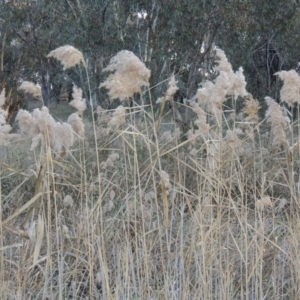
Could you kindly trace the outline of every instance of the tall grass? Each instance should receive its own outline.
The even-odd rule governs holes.
[[[216,68],[218,75],[214,81],[202,83],[194,99],[187,99],[187,105],[173,103],[173,109],[167,110],[165,104],[177,90],[175,78],[171,77],[169,88],[156,105],[136,104],[131,107],[121,106],[112,111],[98,107],[93,121],[80,119],[86,104],[79,89],[75,88],[73,106],[79,111],[66,123],[57,122],[45,108],[32,113],[21,111],[18,118],[23,134],[13,136],[8,144],[1,146],[0,157],[1,202],[0,237],[0,295],[5,299],[296,299],[300,292],[300,262],[298,253],[300,237],[299,200],[299,155],[298,122],[287,118],[283,109],[274,100],[266,98],[268,109],[264,118],[259,117],[260,104],[247,93],[242,69],[234,73],[223,51],[217,50]],[[128,100],[136,91],[142,93],[141,86],[147,86],[150,72],[132,53],[123,52],[112,59],[107,71],[112,72],[102,86],[108,88],[111,101],[123,95],[123,100]],[[64,68],[80,63],[87,67],[82,55],[77,52],[72,56],[72,62],[64,61]],[[189,130],[184,129],[178,121],[183,112],[189,119]],[[50,55],[62,60],[68,57],[52,51]],[[130,76],[125,77],[128,66]]]

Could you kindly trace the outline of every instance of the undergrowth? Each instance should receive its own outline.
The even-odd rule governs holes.
[[[113,57],[105,71],[111,73],[101,87],[107,88],[110,101],[120,100],[124,103],[113,110],[95,108],[90,100],[90,119],[84,119],[86,105],[81,89],[75,86],[71,104],[76,110],[65,123],[55,120],[44,106],[31,112],[20,110],[16,118],[20,131],[12,134],[10,125],[6,124],[5,91],[1,93],[0,134],[1,149],[0,156],[1,199],[0,240],[0,292],[2,299],[295,299],[300,291],[300,262],[298,253],[300,237],[299,200],[300,181],[298,164],[300,149],[297,120],[290,119],[284,107],[266,96],[267,110],[263,118],[259,117],[260,104],[247,91],[242,69],[234,72],[223,51],[217,48],[215,71],[217,75],[214,80],[203,82],[194,98],[185,100],[185,104],[173,103],[173,96],[177,89],[176,77],[171,75],[166,93],[162,97],[147,104],[152,95],[148,85],[150,70],[130,51],[122,51]],[[88,67],[80,51],[70,46],[65,46],[52,51],[49,56],[60,60],[65,69],[80,64],[88,71]],[[291,105],[299,100],[299,85],[291,91],[284,84],[292,84],[285,78],[299,78],[292,71],[279,74],[284,83],[280,101]],[[42,99],[38,85],[22,84],[22,89]],[[140,104],[133,101],[133,93],[140,93]],[[134,102],[132,106],[127,106],[129,100]]]

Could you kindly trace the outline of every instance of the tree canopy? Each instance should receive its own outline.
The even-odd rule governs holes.
[[[193,97],[200,82],[214,75],[214,55],[213,50],[216,45],[224,50],[234,68],[243,67],[248,84],[247,89],[259,99],[267,95],[275,97],[278,89],[274,73],[281,70],[296,68],[299,60],[297,45],[300,32],[300,17],[298,1],[219,0],[146,0],[117,0],[113,1],[103,0],[38,0],[6,0],[1,4],[0,17],[0,78],[1,88],[8,90],[8,98],[19,99],[18,87],[23,79],[40,84],[45,105],[53,101],[58,101],[63,90],[70,91],[73,83],[83,87],[86,98],[92,97],[95,104],[105,101],[105,91],[98,88],[104,77],[102,71],[109,62],[110,58],[120,50],[131,50],[151,69],[151,86],[158,86],[154,91],[158,96],[163,87],[160,83],[175,73],[184,97]],[[86,75],[79,66],[65,71],[59,62],[47,57],[48,52],[62,45],[71,45],[81,50],[88,62],[88,74],[90,81],[88,86]]]

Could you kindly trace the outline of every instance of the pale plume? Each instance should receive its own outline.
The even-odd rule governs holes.
[[[218,58],[217,63],[216,69],[219,73],[213,82],[207,81],[206,80],[198,90],[195,97],[201,105],[204,105],[208,111],[213,114],[219,127],[222,123],[222,117],[223,111],[222,107],[223,103],[226,99],[226,95],[232,95],[236,100],[239,96],[244,97],[248,94],[246,90],[246,83],[242,67],[237,72],[233,72],[231,65],[228,61],[225,54],[223,50],[219,49],[216,49],[216,53]]]
[[[189,130],[187,134],[189,139],[192,143],[196,140],[197,137],[202,136],[209,132],[210,127],[208,123],[207,125],[206,118],[206,114],[203,109],[199,106],[199,104],[193,101],[190,101],[190,105],[194,113],[195,112],[197,116],[197,118],[194,122],[194,123],[197,127],[197,129],[195,131],[191,130]]]
[[[286,116],[284,116],[281,108],[279,104],[269,97],[265,97],[266,102],[268,106],[268,108],[265,115],[267,119],[267,122],[271,124],[271,132],[273,139],[273,146],[280,145],[278,146],[283,145],[287,143],[287,140],[285,131],[288,126],[290,122],[289,118]]]
[[[173,97],[177,90],[179,89],[177,85],[177,80],[176,82],[175,78],[174,74],[173,74],[170,79],[168,84],[168,88],[166,92],[164,97],[159,98],[156,102],[157,103],[161,103],[164,99],[165,101],[169,101],[173,100]]]
[[[218,58],[217,63],[216,70],[220,72],[222,71],[226,73],[231,73],[233,72],[232,67],[228,60],[224,51],[219,48],[216,48],[215,51]]]
[[[114,166],[114,162],[118,159],[119,159],[119,154],[114,152],[110,154],[106,161],[102,162],[101,161],[100,167],[103,169],[105,169],[109,167],[113,167]]]
[[[117,108],[114,112],[111,119],[108,124],[108,126],[116,129],[118,128],[125,123],[126,109],[128,108],[121,105],[117,107]]]
[[[243,108],[243,112],[247,115],[245,119],[248,122],[253,122],[257,123],[259,119],[258,114],[258,112],[260,108],[259,102],[255,99],[253,97],[251,94],[248,94],[247,101],[246,99],[244,110]]]
[[[213,83],[209,81],[207,81],[203,83],[201,88],[199,88],[195,97],[201,105],[205,106],[208,112],[212,113],[216,120],[219,126],[221,125],[223,109],[222,111],[222,107],[223,103],[226,99],[226,89],[223,88],[220,81],[218,85]],[[226,73],[222,73],[220,74],[224,74]]]
[[[273,205],[273,204],[270,197],[269,196],[265,196],[260,199],[256,200],[256,201],[255,205],[257,209],[261,211],[265,209],[267,207],[271,207],[272,209]]]
[[[82,120],[77,113],[72,113],[68,118],[68,124],[70,124],[75,134],[75,139],[78,139],[84,136],[84,124]]]
[[[109,64],[104,70],[104,71],[113,73],[99,86],[104,87],[108,90],[108,93],[110,100],[117,99],[123,100],[128,99],[134,95],[134,93],[140,93],[142,86],[149,86],[150,71],[139,59],[135,54],[130,51],[124,50],[121,51],[111,59]]]
[[[3,106],[4,105],[6,100],[5,95],[5,89],[3,89],[0,95],[0,145],[3,144],[5,145],[8,144],[11,139],[17,135],[9,134],[12,129],[12,127],[8,124],[7,123],[7,117],[8,115],[7,110],[4,109]]]
[[[63,200],[63,205],[66,207],[73,207],[74,202],[72,197],[70,195],[66,195]]]
[[[57,49],[51,51],[47,56],[47,58],[52,57],[58,60],[62,63],[63,67],[63,70],[76,66],[78,64],[82,63],[84,67],[86,67],[86,63],[84,59],[83,54],[77,49],[72,46],[68,45],[66,45],[56,48]]]
[[[20,109],[15,119],[18,121],[21,133],[28,135],[31,139],[32,143],[31,146],[31,150],[35,149],[38,146],[45,143],[50,146],[56,151],[61,151],[63,148],[67,150],[70,148],[79,137],[83,136],[84,130],[84,126],[81,118],[75,113],[70,115],[68,119],[68,123],[56,122],[49,112],[49,110],[47,107],[43,107],[40,109],[36,109],[31,113],[25,110]]]
[[[6,100],[5,93],[5,89],[3,89],[0,95],[0,108],[4,105]]]
[[[75,84],[73,87],[73,92],[72,94],[73,100],[68,104],[76,108],[80,115],[82,115],[83,112],[86,108],[86,100],[82,98],[82,90],[78,87]]]
[[[36,98],[40,100],[42,100],[42,96],[41,87],[39,84],[35,84],[31,82],[27,81],[23,81],[20,86],[19,89],[20,90],[24,91],[24,92],[32,95]]]
[[[283,79],[283,86],[280,92],[280,97],[282,102],[286,102],[289,106],[293,106],[294,103],[300,103],[300,77],[298,73],[294,70],[289,70],[291,71],[282,71],[275,73],[282,81]]]
[[[229,95],[234,96],[235,100],[239,96],[244,97],[247,95],[245,78],[243,74],[243,69],[241,66],[238,71],[234,72],[231,65],[228,60],[226,56],[224,51],[218,48],[216,48],[216,54],[218,58],[217,63],[216,70],[220,72],[220,76],[223,72],[227,74],[227,79],[221,81],[223,82],[219,83],[218,84],[218,80],[220,80],[219,75],[216,79],[216,85],[221,86],[226,89],[226,95]]]
[[[168,173],[163,170],[161,170],[160,173],[161,180],[163,183],[165,187],[167,195],[169,194],[169,189],[172,187],[170,181],[170,177]]]

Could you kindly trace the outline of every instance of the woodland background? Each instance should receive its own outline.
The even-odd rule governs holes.
[[[23,1],[7,0],[2,2],[0,13],[0,88],[6,88],[7,98],[17,103],[17,107],[24,105],[24,100],[17,90],[21,80],[37,82],[41,85],[45,105],[70,98],[73,83],[82,87],[86,100],[90,89],[95,105],[109,106],[105,99],[104,91],[98,88],[103,76],[102,70],[108,63],[110,58],[119,51],[125,49],[132,51],[151,69],[151,84],[154,95],[160,95],[165,88],[162,84],[155,86],[170,76],[174,71],[180,89],[175,96],[177,101],[194,96],[199,83],[206,79],[211,79],[215,74],[213,70],[213,47],[217,46],[224,50],[234,69],[243,66],[249,92],[261,102],[266,95],[279,99],[279,88],[274,75],[276,71],[295,69],[300,61],[298,43],[300,31],[300,12],[298,2],[293,0],[284,1],[236,0],[231,1],[155,0],[140,1],[118,0],[114,1],[100,0],[55,0]],[[87,87],[86,76],[82,75],[80,69],[73,69],[62,72],[58,61],[46,59],[47,54],[59,46],[67,44],[72,45],[80,50],[88,60],[88,68],[91,88]]]

